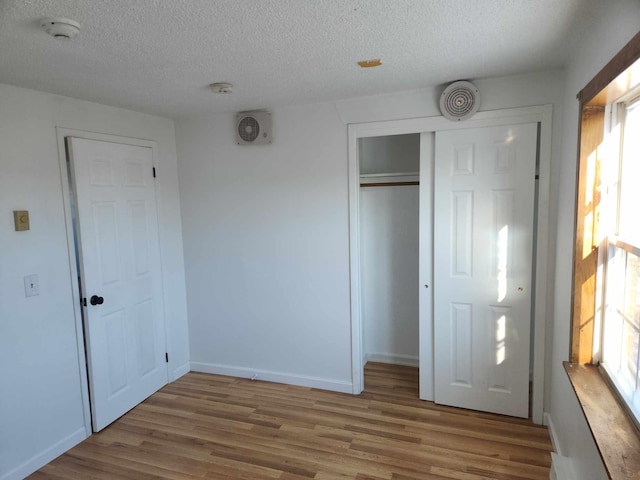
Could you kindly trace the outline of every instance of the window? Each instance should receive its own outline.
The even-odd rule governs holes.
[[[585,87],[578,95],[580,106],[579,150],[572,297],[571,362],[564,362],[566,370],[610,478],[630,478],[640,472],[640,391],[639,387],[640,293],[640,31]]]
[[[630,341],[627,356],[639,348],[631,340],[631,329],[638,332],[637,305],[635,298],[639,295],[634,274],[634,267],[637,263],[640,244],[640,32],[619,52],[579,94],[580,108],[579,150],[572,308],[571,363],[590,364],[607,363],[608,374],[614,376],[614,371],[621,371],[623,360],[611,357],[617,348],[622,356],[622,339],[616,348],[611,336],[603,343],[604,327],[613,328],[617,314],[620,331]],[[603,355],[607,346],[607,360]]]
[[[602,158],[599,179],[600,187],[595,187],[601,192],[599,225],[603,242],[596,283],[602,287],[596,292],[603,296],[601,323],[602,336],[600,362],[637,421],[640,421],[640,383],[639,379],[640,349],[640,218],[638,210],[640,206],[640,99],[636,98],[628,102],[617,102],[605,108],[605,142],[610,141],[609,154]]]

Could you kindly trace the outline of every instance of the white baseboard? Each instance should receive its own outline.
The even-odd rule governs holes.
[[[190,371],[190,366],[189,362],[188,362],[173,370],[173,376],[172,381],[176,380]]]
[[[83,426],[73,433],[25,462],[14,469],[4,474],[0,480],[22,480],[56,458],[81,442],[87,438],[85,427]]]
[[[570,458],[561,456],[553,452],[551,453],[552,461],[549,479],[552,480],[575,480],[576,478],[574,472],[572,463]]]
[[[419,357],[410,355],[398,354],[376,353],[368,353],[365,355],[366,361],[376,362],[390,364],[411,366],[418,367],[419,365]]]
[[[562,456],[563,454],[560,447],[560,443],[558,440],[557,435],[552,419],[551,415],[546,412],[543,415],[543,425],[547,426],[551,441],[552,445],[552,450],[559,455]]]
[[[345,393],[352,393],[353,387],[351,382],[346,382],[307,376],[242,367],[235,367],[231,366],[196,362],[190,362],[191,371],[253,379],[257,380],[295,385]]]
[[[550,480],[575,480],[576,476],[574,472],[573,463],[569,457],[563,456],[558,439],[556,430],[551,415],[546,412],[543,415],[543,424],[547,426],[553,450],[551,454],[552,462],[550,472]]]

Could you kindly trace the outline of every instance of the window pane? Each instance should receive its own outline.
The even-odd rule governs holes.
[[[604,317],[604,331],[603,360],[610,372],[616,372],[620,371],[622,346],[622,334],[624,321],[618,307],[624,301],[624,268],[626,261],[625,251],[610,244],[605,280],[606,284],[606,293]]]
[[[611,374],[619,371],[621,363],[622,341],[622,331],[623,321],[622,316],[617,313],[615,309],[609,307],[606,311],[604,343],[603,348],[603,362]]]
[[[618,234],[625,242],[640,246],[640,223],[638,219],[638,205],[640,205],[640,190],[639,186],[640,172],[640,101],[626,108],[623,133],[622,168],[620,194],[619,219]]]
[[[636,408],[639,401],[638,382],[639,370],[638,366],[640,350],[640,329],[638,325],[640,321],[640,259],[636,254],[614,245],[609,245],[605,279],[606,285],[606,305],[604,313],[603,358],[603,364],[623,397],[640,420],[640,411]]]
[[[640,247],[640,222],[638,218],[638,209],[640,205],[640,100],[617,112],[624,112],[622,131],[621,159],[617,186],[612,178],[609,184],[611,188],[604,193],[605,199],[611,207],[604,215],[609,217],[607,235],[618,234],[608,238],[606,265],[603,269],[604,305],[603,312],[602,363],[622,397],[640,422],[640,367]]]
[[[629,322],[624,322],[623,331],[623,343],[621,368],[620,373],[623,377],[630,393],[636,390],[638,351],[638,330],[632,326]]]
[[[637,327],[640,321],[640,290],[639,286],[640,272],[640,264],[639,257],[628,252],[627,256],[625,280],[624,290],[625,294],[625,298],[624,313],[629,320]]]

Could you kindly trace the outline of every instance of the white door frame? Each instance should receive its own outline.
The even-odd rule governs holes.
[[[472,119],[462,122],[451,122],[442,116],[353,124],[348,124],[348,171],[350,276],[352,381],[354,394],[362,393],[364,386],[362,348],[362,319],[360,287],[359,177],[358,138],[441,131],[445,130],[475,128],[511,124],[538,122],[540,126],[539,133],[539,177],[536,201],[537,215],[536,220],[537,228],[534,239],[535,251],[535,290],[533,304],[533,364],[532,419],[535,424],[543,424],[547,305],[549,216],[549,188],[550,182],[552,105],[547,105],[479,112]]]
[[[68,253],[69,259],[69,271],[72,288],[72,297],[78,356],[78,363],[83,409],[83,415],[86,437],[90,436],[93,432],[92,428],[86,353],[84,335],[84,328],[82,320],[81,301],[78,280],[81,273],[78,269],[78,261],[74,239],[74,218],[70,201],[71,189],[69,183],[69,177],[73,174],[69,169],[67,158],[65,137],[72,137],[151,148],[154,168],[156,166],[158,155],[158,147],[155,141],[92,132],[61,127],[56,127],[59,165],[60,169]],[[167,332],[163,266],[161,261],[160,270],[162,293],[164,330]],[[160,206],[159,190],[156,185],[155,192],[156,205]],[[165,333],[166,351],[170,351],[170,337]],[[170,378],[169,363],[165,363],[167,382]],[[162,241],[158,224],[158,231],[160,246],[160,255],[162,259]],[[159,207],[157,210],[158,223],[161,213]]]

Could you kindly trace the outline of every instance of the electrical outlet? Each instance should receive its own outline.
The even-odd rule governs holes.
[[[39,279],[37,274],[32,274],[34,275],[29,275],[24,277],[25,296],[28,297],[39,295]]]

